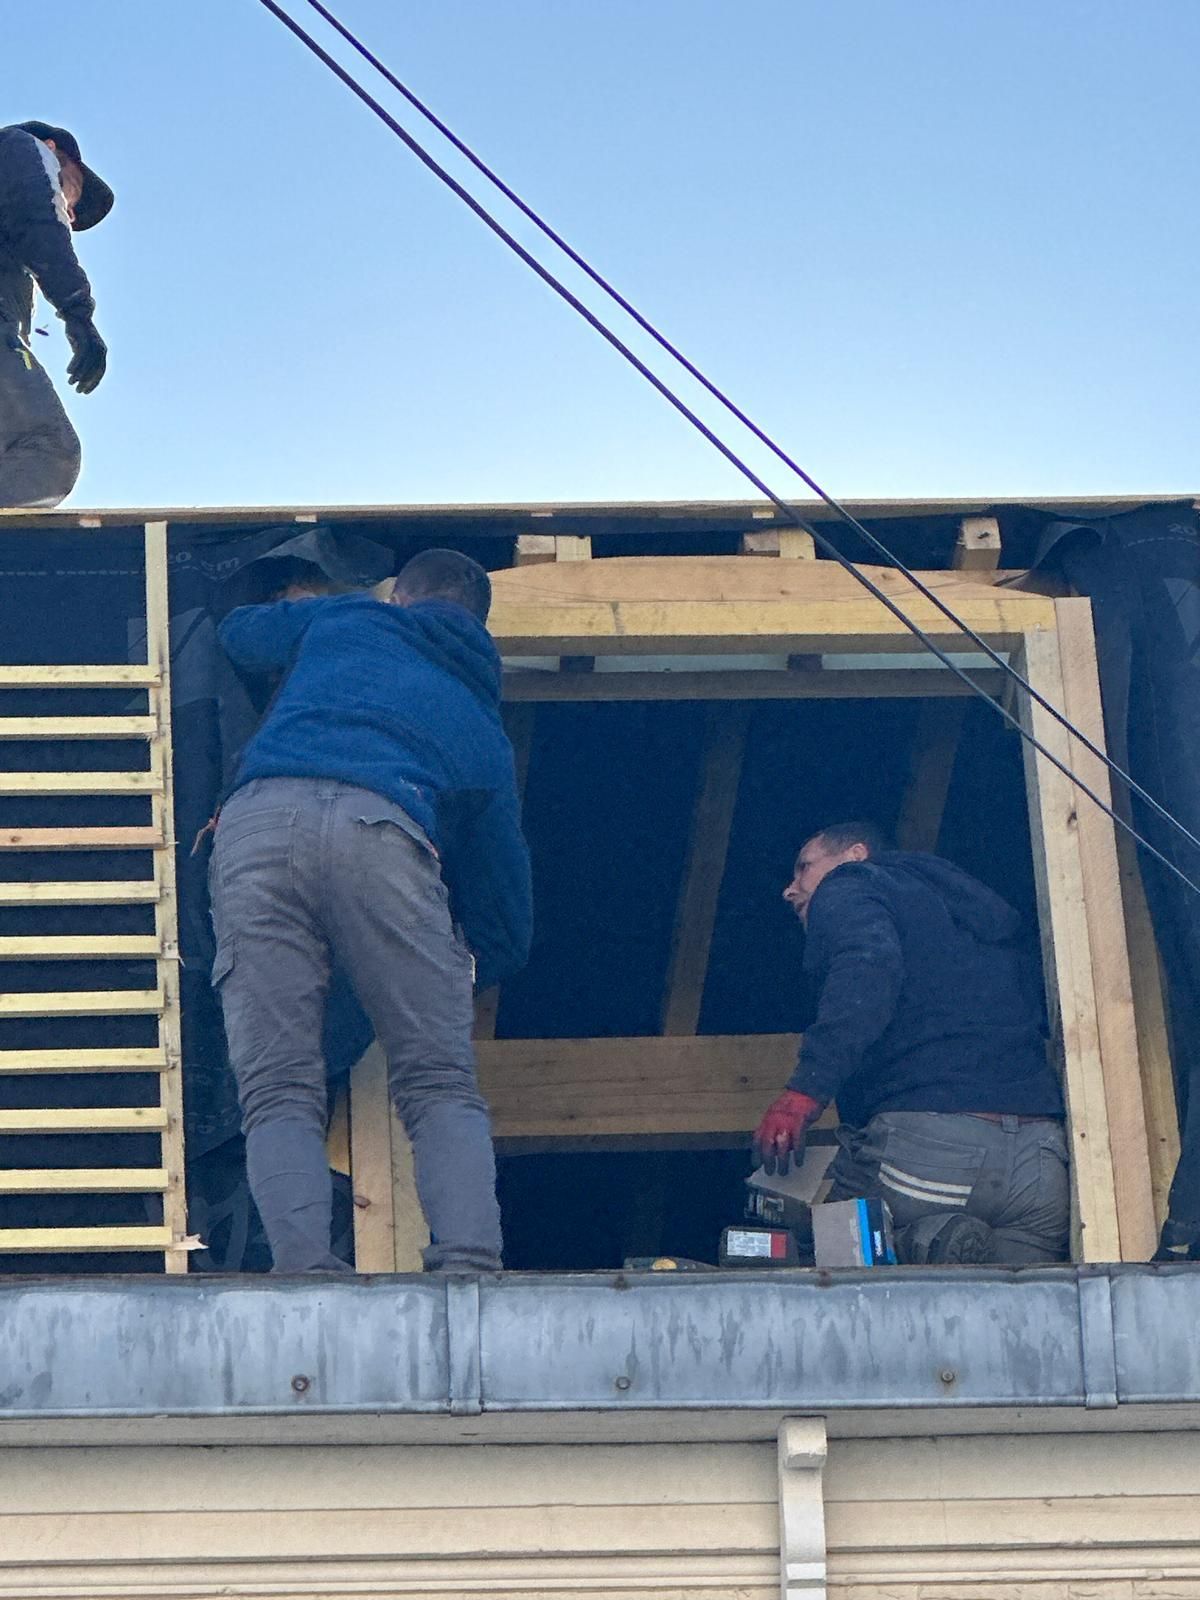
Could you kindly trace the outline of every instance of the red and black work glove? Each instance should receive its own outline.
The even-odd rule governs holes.
[[[63,315],[66,335],[73,354],[67,370],[68,382],[81,394],[89,394],[98,386],[106,370],[107,348],[89,315],[69,312]]]
[[[785,1090],[770,1106],[763,1117],[754,1136],[753,1151],[755,1166],[761,1166],[767,1175],[785,1175],[794,1159],[798,1166],[803,1154],[806,1130],[818,1119],[824,1105],[802,1092]]]

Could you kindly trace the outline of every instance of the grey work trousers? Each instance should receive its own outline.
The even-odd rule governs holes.
[[[427,1269],[494,1270],[500,1267],[501,1239],[489,1115],[477,1087],[472,1040],[472,958],[454,928],[438,859],[426,835],[399,806],[373,792],[333,781],[279,778],[254,781],[237,790],[221,811],[209,879],[217,947],[212,979],[221,996],[231,1063],[237,1079],[246,1138],[249,1181],[279,1272],[346,1269],[330,1251],[331,1185],[325,1147],[327,1088],[321,1045],[324,1007],[333,960],[347,973],[388,1060],[390,1092],[412,1143],[417,1190],[433,1240],[424,1257]]]
[[[80,441],[49,378],[21,338],[14,324],[0,315],[0,507],[55,507],[71,492],[79,475],[81,463]]]
[[[896,1226],[898,1252],[903,1260],[902,1233],[925,1221],[965,1213],[980,1219],[993,1230],[994,1262],[1013,1265],[1062,1260],[1067,1256],[1069,1233],[1069,1176],[1065,1129],[1058,1119],[1005,1117],[999,1123],[976,1115],[923,1112],[887,1112],[872,1118],[865,1128],[842,1127],[837,1132],[841,1148],[827,1172],[833,1183],[828,1200],[880,1197],[888,1203]]]

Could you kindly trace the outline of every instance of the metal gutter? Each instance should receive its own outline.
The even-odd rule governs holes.
[[[671,1274],[507,1275],[496,1278],[174,1279],[11,1280],[0,1288],[0,1420],[387,1414],[470,1416],[493,1413],[902,1409],[933,1411],[988,1407],[1099,1408],[1200,1401],[1200,1272],[1193,1267],[1130,1267],[991,1270]]]

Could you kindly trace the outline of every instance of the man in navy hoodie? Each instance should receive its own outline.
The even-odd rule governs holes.
[[[770,1172],[801,1153],[806,1129],[836,1098],[841,1148],[832,1165],[830,1200],[879,1196],[892,1208],[900,1260],[1023,1263],[1059,1260],[1066,1255],[1069,1213],[1068,1165],[1060,1088],[1047,1060],[1039,1000],[1016,911],[992,891],[950,863],[931,855],[891,851],[872,824],[858,822],[829,827],[804,844],[783,897],[806,925],[805,968],[820,988],[816,1019],[804,1036],[799,1062],[785,1092],[768,1108],[756,1135],[756,1147]]]
[[[412,1143],[417,1188],[433,1240],[424,1258],[429,1269],[494,1270],[500,1267],[501,1241],[489,1116],[477,1086],[472,1042],[473,993],[522,967],[532,934],[529,858],[521,830],[512,751],[500,720],[500,662],[485,624],[492,592],[484,569],[456,551],[432,550],[413,558],[397,578],[392,604],[362,594],[280,601],[235,609],[220,626],[221,643],[239,669],[287,674],[243,760],[217,824],[210,877],[216,945],[214,968],[242,1108],[250,1186],[279,1272],[345,1269],[330,1250],[331,1188],[324,1142],[327,1108],[321,1017],[334,961],[346,972],[388,1058],[390,1089]]]

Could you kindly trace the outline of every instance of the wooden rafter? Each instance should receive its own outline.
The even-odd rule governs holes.
[[[698,782],[674,926],[661,1015],[662,1033],[669,1035],[692,1035],[697,1030],[721,884],[740,779],[751,708],[745,701],[711,705],[708,709]]]

